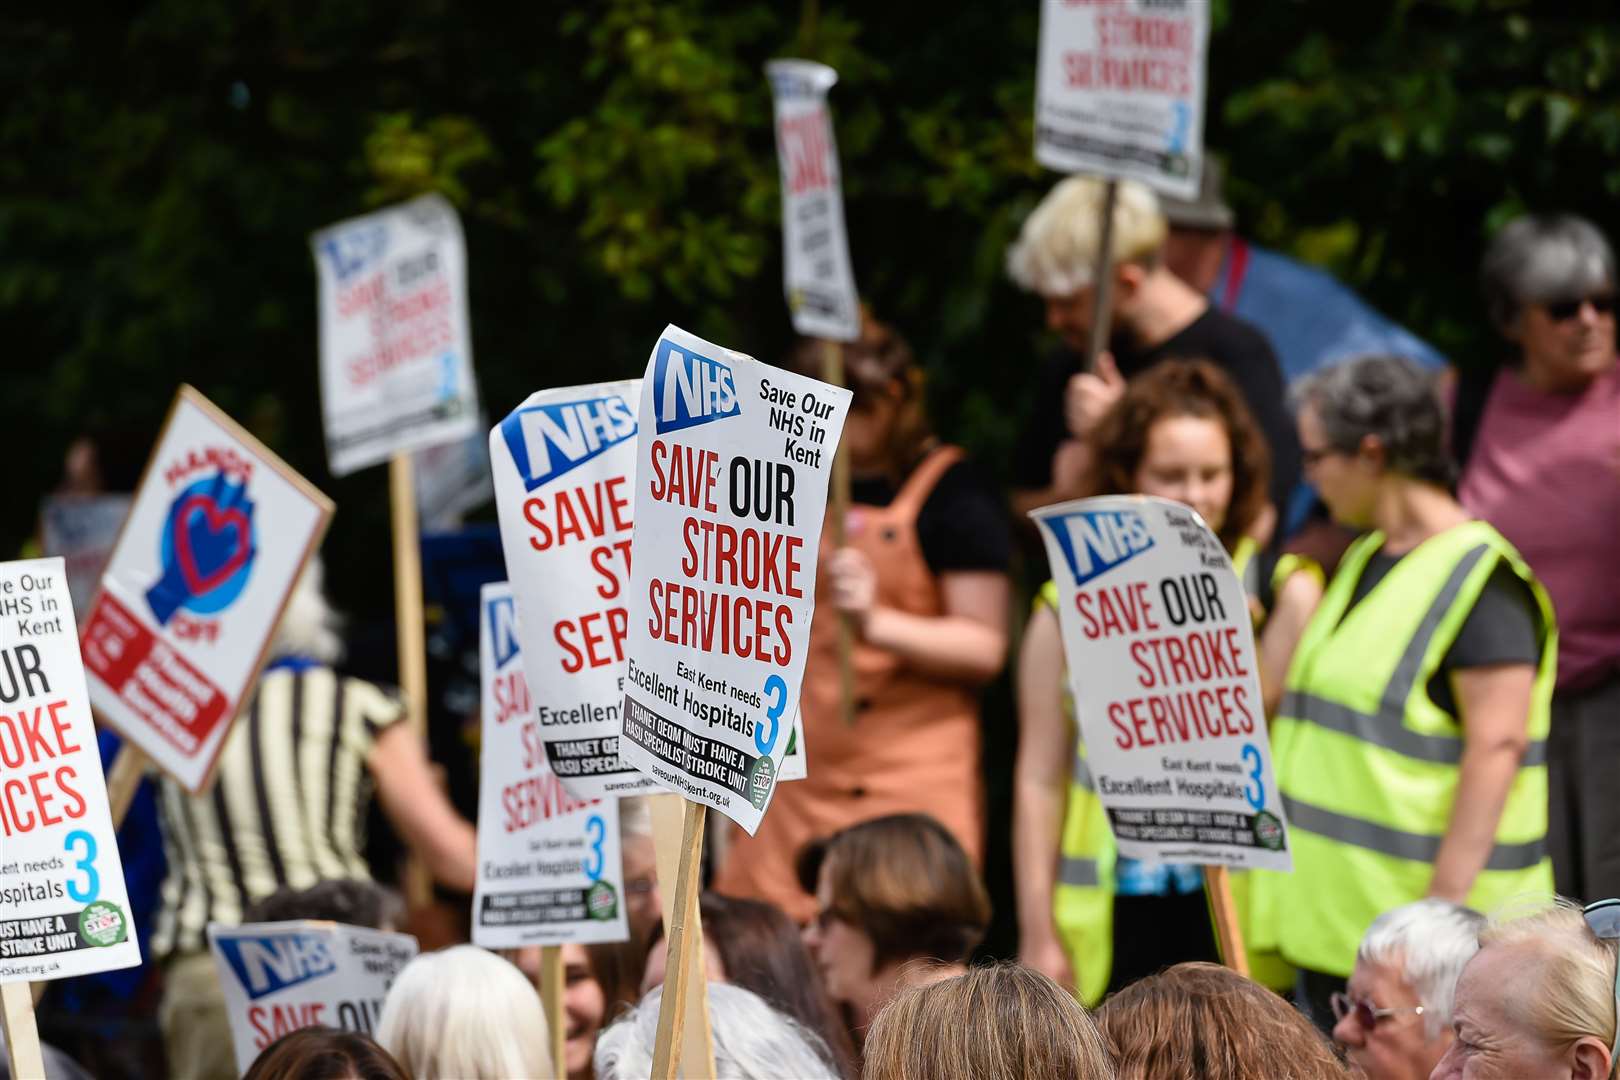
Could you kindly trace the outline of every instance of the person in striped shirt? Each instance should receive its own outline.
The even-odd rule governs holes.
[[[236,1074],[222,993],[204,935],[208,922],[240,924],[249,905],[286,887],[300,889],[333,879],[371,880],[364,854],[366,814],[374,793],[395,830],[435,879],[451,889],[472,891],[477,857],[474,826],[457,813],[434,779],[425,746],[404,722],[404,704],[387,690],[333,670],[342,650],[335,617],[323,596],[319,561],[313,562],[294,590],[272,645],[270,662],[225,743],[211,791],[194,797],[166,775],[157,779],[164,846],[169,866],[151,953],[165,964],[165,997],[159,1016],[175,1080],[233,1078]]]

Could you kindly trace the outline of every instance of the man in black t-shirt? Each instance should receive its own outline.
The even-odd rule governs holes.
[[[1206,297],[1176,277],[1161,262],[1167,226],[1153,193],[1135,182],[1120,182],[1114,217],[1111,346],[1093,374],[1080,371],[1092,320],[1095,295],[1091,278],[1099,242],[1098,217],[1105,189],[1101,180],[1073,176],[1059,183],[1030,215],[1008,256],[1009,275],[1022,287],[1045,299],[1048,327],[1060,336],[1064,347],[1045,358],[1037,371],[1033,411],[1025,420],[1015,452],[1013,506],[1019,512],[1080,495],[1087,451],[1079,441],[1121,394],[1125,380],[1165,359],[1209,359],[1234,379],[1270,447],[1274,464],[1269,491],[1279,514],[1301,475],[1298,442],[1286,405],[1283,375],[1269,343],[1257,328],[1212,306]]]

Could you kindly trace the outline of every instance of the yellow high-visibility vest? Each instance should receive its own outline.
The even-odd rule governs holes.
[[[1556,626],[1549,597],[1510,543],[1488,524],[1470,521],[1430,538],[1402,557],[1368,594],[1351,607],[1356,582],[1385,539],[1375,531],[1351,545],[1305,632],[1290,667],[1285,696],[1271,735],[1294,865],[1293,874],[1279,875],[1277,903],[1282,952],[1294,964],[1333,975],[1349,976],[1361,936],[1378,914],[1426,895],[1458,785],[1465,728],[1430,699],[1426,688],[1492,574],[1504,564],[1530,587],[1539,608],[1541,654],[1527,719],[1530,746],[1515,776],[1496,830],[1495,846],[1466,900],[1474,908],[1487,911],[1518,893],[1551,893],[1554,881],[1545,848],[1548,811],[1546,744],[1556,663]]]

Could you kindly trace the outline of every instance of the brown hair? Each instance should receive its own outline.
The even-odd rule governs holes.
[[[1210,1080],[1311,1080],[1352,1076],[1326,1040],[1299,1012],[1266,988],[1219,965],[1200,962],[1179,964],[1129,985],[1109,998],[1096,1015],[1116,1065],[1118,1080],[1163,1080],[1195,1076]]]
[[[860,339],[843,346],[844,384],[852,393],[851,409],[859,409],[898,390],[900,408],[890,431],[885,457],[885,470],[895,483],[902,481],[933,444],[934,436],[927,416],[924,373],[916,364],[912,349],[893,327],[876,319],[863,304]],[[818,339],[798,338],[782,365],[789,370],[818,379],[824,378],[822,360],[825,343]]]
[[[1093,488],[1096,494],[1131,494],[1137,490],[1136,475],[1146,452],[1150,430],[1159,420],[1185,416],[1216,419],[1224,426],[1231,448],[1234,490],[1219,537],[1230,551],[1267,506],[1271,466],[1270,450],[1234,382],[1209,360],[1162,361],[1129,381],[1122,396],[1098,424],[1092,439],[1097,451]]]
[[[875,969],[892,962],[920,958],[963,963],[982,938],[990,920],[990,901],[975,869],[956,839],[933,818],[922,814],[898,814],[863,822],[805,846],[796,858],[799,878],[806,891],[813,894],[823,865],[831,876],[833,916],[862,930],[873,940]]]
[[[975,1080],[1110,1080],[1114,1074],[1102,1037],[1081,1004],[1048,977],[1025,967],[1008,964],[970,969],[966,974],[903,992],[876,1017],[865,1043],[865,1080],[955,1080],[971,1076]]]
[[[273,1042],[260,1053],[243,1076],[243,1080],[409,1080],[407,1073],[390,1054],[368,1036],[360,1033],[320,1026],[314,1026],[292,1031]]]
[[[796,925],[783,911],[768,903],[704,892],[699,899],[704,940],[714,946],[725,969],[726,981],[750,991],[821,1038],[830,1049],[842,1075],[854,1075],[855,1054],[848,1032],[824,987]],[[649,949],[663,937],[661,923],[650,936]]]

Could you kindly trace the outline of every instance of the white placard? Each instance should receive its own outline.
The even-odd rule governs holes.
[[[472,933],[473,943],[489,948],[617,941],[628,939],[617,799],[578,798],[569,793],[549,767],[542,746],[544,736],[523,670],[519,612],[507,583],[484,584],[480,600],[481,739],[478,826],[478,872],[473,904]]]
[[[44,498],[41,509],[43,554],[64,557],[75,618],[82,620],[86,615],[132,502],[130,494],[105,494],[101,495],[55,495]]]
[[[1285,816],[1274,777],[1247,598],[1220,541],[1193,510],[1178,502],[1142,496],[1110,496],[1063,503],[1035,511],[1058,589],[1060,623],[1074,700],[1093,780],[1123,854],[1132,858],[1289,870]]]
[[[619,796],[654,790],[653,782],[619,759],[620,710],[622,705],[634,487],[639,379],[541,391],[532,395],[488,434],[504,557],[522,619],[523,662],[551,768],[577,798]]]
[[[439,195],[427,195],[397,206],[337,223],[310,238],[319,278],[320,376],[330,472],[339,477],[386,460],[393,454],[475,435],[480,429],[472,366],[464,236],[454,208]]]
[[[826,95],[837,80],[837,73],[827,65],[803,60],[775,60],[766,65],[773,93],[776,136],[781,182],[785,293],[795,329],[801,335],[841,341],[856,341],[860,333],[860,308],[852,271],[844,218],[838,153]]]
[[[141,963],[79,654],[77,630],[61,557],[0,563],[0,983],[51,980],[135,966]]]
[[[720,810],[753,835],[774,791],[800,695],[815,597],[816,573],[830,470],[850,401],[849,391],[774,368],[669,325],[652,351],[642,388],[637,445],[635,514],[621,757],[671,790]]]
[[[437,444],[415,452],[413,473],[420,527],[423,532],[449,532],[461,529],[465,515],[492,500],[494,496],[487,442],[482,429],[484,422],[481,417],[478,431],[463,440]]]
[[[193,389],[182,387],[148,466],[82,634],[81,643],[91,702],[100,715],[192,793],[205,787],[232,720],[251,687],[291,589],[322,535],[332,510],[331,502]]]
[[[1198,194],[1202,154],[1209,0],[1111,0],[1107,3],[1042,0],[1035,123],[1035,156],[1041,164],[1057,170],[1139,180],[1167,194],[1193,199]]]
[[[244,1073],[265,1047],[291,1031],[319,1025],[372,1035],[388,991],[401,969],[418,953],[418,941],[412,936],[321,921],[291,921],[227,926],[210,922],[206,931],[224,995],[238,1068]]]

